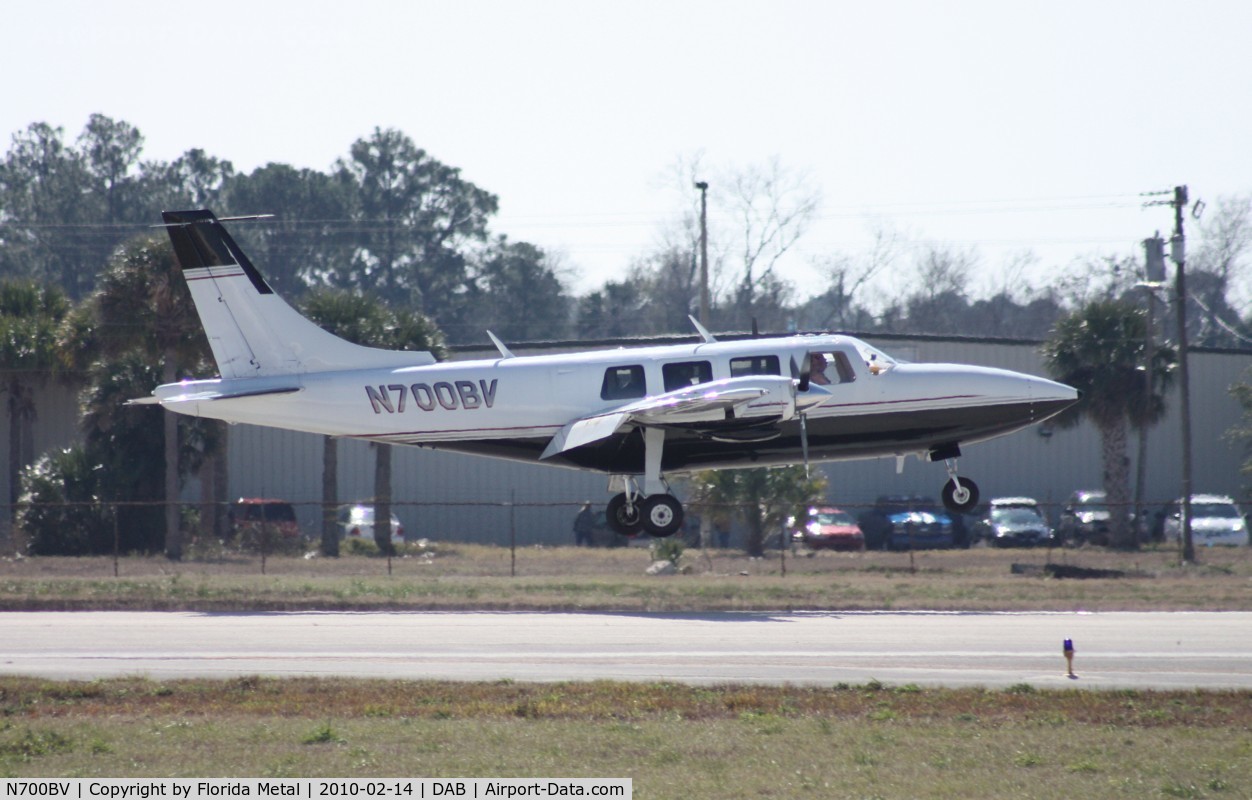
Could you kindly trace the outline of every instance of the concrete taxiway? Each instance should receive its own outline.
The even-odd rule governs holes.
[[[541,681],[602,679],[710,684],[734,682],[819,685],[878,682],[930,686],[1011,686],[1164,689],[1252,689],[1252,613],[944,613],[940,612],[627,614],[623,613],[356,613],[0,612],[0,672],[76,680],[139,674],[157,679],[251,675]],[[1061,645],[1066,638],[1075,643],[1074,677],[1068,677]]]

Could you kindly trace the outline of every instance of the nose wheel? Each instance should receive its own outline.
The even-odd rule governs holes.
[[[977,485],[970,479],[957,476],[945,484],[942,491],[942,500],[944,505],[948,510],[960,513],[966,513],[970,511],[978,504],[979,492]]]
[[[973,510],[979,499],[979,490],[976,484],[970,479],[956,475],[953,469],[950,479],[944,486],[941,495],[944,506],[950,511],[958,513],[967,513]]]

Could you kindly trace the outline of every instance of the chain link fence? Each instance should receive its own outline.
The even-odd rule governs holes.
[[[178,503],[181,536],[178,551],[183,560],[266,559],[279,556],[358,555],[418,556],[436,546],[471,544],[513,549],[574,546],[577,542],[600,548],[651,546],[652,536],[621,536],[608,527],[602,504],[592,503],[592,531],[579,542],[574,523],[587,498],[550,502],[505,501],[391,502],[392,538],[376,541],[372,506],[367,503],[325,505],[321,502],[253,498],[224,503]],[[87,502],[6,506],[0,533],[0,555],[154,555],[172,552],[165,538],[165,502]],[[836,504],[860,527],[867,550],[904,550],[996,545],[995,525],[985,505],[968,515],[951,514],[926,498],[891,497],[872,504]],[[750,546],[751,534],[743,505],[688,504],[685,525],[673,539],[688,546],[740,551]],[[1110,518],[1115,509],[1092,513],[1065,503],[1037,503],[1034,507],[1053,536],[1036,544],[1060,547],[1109,545]],[[1133,508],[1123,508],[1137,545],[1176,546],[1177,514],[1173,501],[1147,501],[1142,519],[1136,520]],[[821,545],[806,535],[810,521],[776,514],[766,522],[759,538],[763,549],[774,552]],[[1247,545],[1248,521],[1241,510],[1252,506],[1243,498],[1234,510]]]

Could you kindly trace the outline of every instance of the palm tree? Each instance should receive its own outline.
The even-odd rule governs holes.
[[[807,478],[803,466],[703,471],[694,477],[695,506],[710,514],[739,514],[748,528],[747,552],[750,557],[764,556],[766,530],[781,525],[787,516],[801,513],[806,506],[821,499],[826,487],[825,477],[820,474]]]
[[[322,289],[308,293],[302,304],[303,313],[324,329],[357,344],[391,349],[431,351],[437,359],[445,356],[443,335],[429,318],[416,311],[391,308],[376,300],[359,293],[344,290]],[[339,538],[335,516],[338,499],[338,461],[337,440],[327,435],[323,440],[323,460],[321,549],[324,555],[337,557]],[[380,552],[393,553],[390,533],[391,445],[375,442],[374,538]]]
[[[1134,541],[1125,511],[1131,504],[1127,440],[1128,428],[1154,424],[1164,413],[1164,393],[1172,382],[1175,352],[1169,347],[1157,347],[1154,352],[1152,392],[1147,391],[1144,374],[1147,328],[1145,311],[1125,301],[1097,300],[1061,320],[1041,350],[1049,373],[1055,379],[1080,390],[1081,400],[1056,420],[1061,426],[1073,426],[1082,418],[1090,419],[1100,433],[1104,487],[1111,510],[1111,538],[1114,546],[1131,547]]]
[[[8,471],[9,481],[7,501],[12,521],[20,491],[20,472],[32,439],[32,428],[36,413],[34,391],[63,366],[56,345],[56,331],[69,309],[68,299],[60,289],[52,286],[42,286],[30,281],[7,281],[0,284],[0,373],[3,377],[0,389],[8,395],[9,433]]]
[[[74,330],[67,342],[76,360],[86,366],[100,359],[132,355],[161,366],[161,383],[171,383],[208,362],[208,345],[171,245],[166,237],[142,236],[125,243],[108,263],[88,304],[88,311],[66,328]],[[166,557],[176,561],[182,558],[182,540],[179,519],[179,423],[174,413],[163,413],[165,532]]]

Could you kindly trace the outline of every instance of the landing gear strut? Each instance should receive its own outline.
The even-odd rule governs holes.
[[[664,435],[664,430],[657,428],[644,428],[645,465],[643,481],[643,492],[639,491],[636,481],[633,477],[625,477],[625,491],[614,496],[609,502],[606,509],[607,524],[619,534],[634,535],[641,530],[655,537],[667,537],[681,529],[684,518],[682,503],[670,494],[660,472]]]

